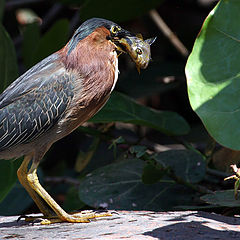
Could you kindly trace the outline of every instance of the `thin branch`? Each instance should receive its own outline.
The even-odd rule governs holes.
[[[229,174],[227,173],[216,170],[215,169],[207,168],[206,170],[208,174],[214,176],[223,180],[225,178],[229,176]]]
[[[51,23],[55,21],[58,14],[60,14],[60,12],[64,9],[64,5],[60,3],[55,3],[49,10],[45,15],[43,18],[43,22],[41,26],[41,31],[45,31],[46,27],[47,29]]]
[[[71,19],[70,24],[69,35],[72,35],[79,25],[80,21],[80,15],[78,10],[77,10]]]
[[[55,184],[62,184],[64,183],[77,186],[81,183],[79,181],[73,178],[67,177],[45,177],[44,180],[46,183]]]
[[[5,10],[12,10],[10,9],[18,8],[31,5],[32,3],[32,5],[42,3],[40,2],[44,2],[47,0],[20,0],[22,1],[16,0],[12,0],[10,1],[6,1],[5,6]]]
[[[150,10],[149,14],[152,19],[158,27],[163,33],[171,42],[178,51],[185,57],[186,57],[189,55],[189,51],[187,49],[183,44],[178,38],[167,25],[156,10],[154,9],[152,10]]]

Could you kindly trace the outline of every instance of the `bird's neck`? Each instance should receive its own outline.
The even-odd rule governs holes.
[[[101,28],[100,30],[94,32],[84,39],[80,41],[74,49],[68,55],[68,45],[58,52],[61,58],[60,58],[63,63],[68,71],[72,71],[79,76],[79,82],[75,84],[79,85],[79,90],[81,98],[81,103],[86,106],[93,104],[97,104],[110,95],[110,94],[114,87],[117,80],[118,74],[118,63],[117,54],[115,50],[116,46],[110,41],[106,39],[107,33],[103,32]]]

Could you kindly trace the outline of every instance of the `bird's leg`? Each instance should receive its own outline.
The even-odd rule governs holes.
[[[59,222],[64,222],[83,223],[88,222],[93,218],[100,217],[111,216],[111,214],[107,212],[102,213],[98,213],[93,211],[84,211],[79,213],[71,214],[66,213],[54,200],[46,191],[41,185],[38,180],[37,171],[38,163],[37,163],[33,161],[32,165],[27,174],[27,180],[29,185],[49,206],[56,214],[58,216],[51,216],[42,221],[42,224],[49,224]]]
[[[29,163],[32,159],[32,155],[26,155],[22,163],[17,172],[17,174],[19,181],[29,194],[36,204],[45,217],[52,216],[52,212],[43,200],[31,187],[27,179],[28,167]]]

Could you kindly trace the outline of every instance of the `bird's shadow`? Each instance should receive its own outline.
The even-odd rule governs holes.
[[[12,221],[0,223],[0,229],[3,228],[9,228],[16,227],[29,226],[27,225],[31,226],[34,224],[30,222],[26,222],[25,220],[19,220],[16,218],[17,219]]]
[[[200,240],[209,239],[240,239],[240,230],[238,226],[240,225],[240,219],[238,218],[227,217],[215,214],[211,214],[204,212],[195,212],[197,213],[192,213],[184,215],[180,217],[174,217],[167,221],[174,221],[174,224],[169,225],[153,229],[154,230],[144,232],[142,235],[149,236],[153,237],[157,239],[173,240],[190,239]],[[193,221],[195,220],[186,222],[186,218],[191,216],[195,216],[204,220],[200,221]],[[236,228],[236,231],[227,229],[224,224],[232,225],[232,229]],[[216,221],[216,225],[213,223],[211,223],[211,227],[207,225],[209,222],[207,219]],[[221,227],[221,223],[223,223]]]

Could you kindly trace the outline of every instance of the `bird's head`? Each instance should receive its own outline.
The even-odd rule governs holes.
[[[119,52],[124,52],[129,54],[132,59],[135,63],[138,70],[146,68],[148,64],[151,59],[150,49],[150,45],[154,42],[155,39],[151,39],[143,40],[142,35],[134,34],[124,29],[119,25],[111,21],[105,19],[99,18],[93,18],[84,22],[75,32],[68,44],[68,55],[77,47],[78,43],[86,38],[93,33],[99,29],[104,29],[105,39],[106,40],[110,41],[115,44],[116,48]]]

